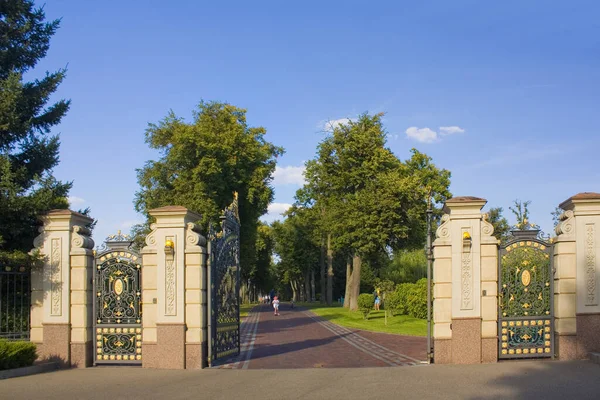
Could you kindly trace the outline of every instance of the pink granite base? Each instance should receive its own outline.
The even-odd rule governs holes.
[[[482,359],[481,349],[482,351],[481,340],[481,318],[458,318],[452,320],[452,364],[480,364]]]
[[[577,359],[588,359],[591,352],[600,352],[600,313],[595,313],[593,314],[577,314],[576,318],[577,330]]]
[[[157,324],[157,344],[143,343],[142,350],[143,360],[142,367],[147,368],[174,369],[186,369],[186,363],[185,326],[185,324]],[[190,362],[195,362],[193,353],[190,357]],[[192,351],[198,352],[194,348]]]
[[[62,323],[58,324],[50,323],[43,323],[43,345],[38,347],[38,360],[45,360],[58,362],[61,368],[66,368],[70,367],[71,359],[70,333],[71,329],[70,323]]]

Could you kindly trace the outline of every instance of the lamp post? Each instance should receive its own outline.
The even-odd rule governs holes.
[[[426,215],[427,219],[427,234],[426,245],[427,267],[427,360],[430,364],[433,359],[433,355],[431,343],[431,273],[432,261],[433,259],[431,237],[431,219],[433,211],[432,209],[431,188],[428,194]]]

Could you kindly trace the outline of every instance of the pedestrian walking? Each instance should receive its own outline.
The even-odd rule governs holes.
[[[278,296],[274,296],[273,301],[274,314],[275,316],[279,316],[279,303]]]

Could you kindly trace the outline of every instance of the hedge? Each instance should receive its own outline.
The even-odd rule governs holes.
[[[357,301],[358,305],[358,309],[363,313],[364,319],[368,319],[368,315],[369,315],[374,306],[374,295],[366,293],[364,293],[359,295]]]
[[[416,318],[426,318],[427,314],[427,279],[423,278],[415,283],[403,283],[397,285],[395,291],[386,295],[385,305],[386,309],[391,311],[393,315],[400,314],[404,314],[412,316]]]
[[[0,339],[0,370],[10,369],[31,366],[37,358],[36,347],[34,343],[23,341],[11,341]]]

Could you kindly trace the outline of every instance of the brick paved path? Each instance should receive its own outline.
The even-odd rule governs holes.
[[[279,316],[274,316],[271,306],[261,304],[251,311],[241,326],[242,350],[240,355],[223,363],[219,368],[250,369],[328,368],[379,367],[419,365],[426,359],[426,339],[422,337],[403,336],[354,330],[338,326],[319,317],[310,311],[296,308],[292,310],[284,303]]]

